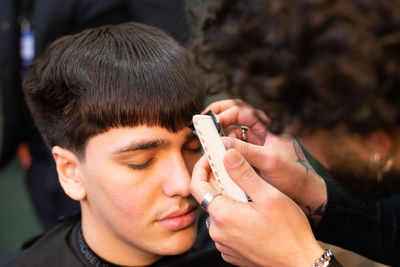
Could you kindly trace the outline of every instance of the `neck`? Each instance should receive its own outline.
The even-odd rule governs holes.
[[[302,145],[307,151],[310,154],[316,159],[326,168],[327,166],[327,161],[325,156],[321,148],[321,144],[318,143],[319,138],[315,138],[317,137],[313,135],[309,135],[307,136],[303,136],[299,138],[298,139]]]

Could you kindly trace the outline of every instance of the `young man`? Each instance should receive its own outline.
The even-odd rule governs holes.
[[[17,154],[21,167],[25,172],[28,190],[35,213],[43,229],[48,230],[57,224],[60,216],[73,214],[79,211],[79,204],[73,201],[65,194],[59,185],[57,172],[51,152],[47,147],[34,123],[24,102],[21,77],[25,76],[31,57],[40,55],[45,49],[49,43],[62,36],[77,33],[85,29],[111,24],[117,24],[130,21],[135,21],[161,28],[182,44],[187,43],[189,35],[187,19],[184,0],[171,0],[167,2],[163,0],[142,1],[110,0],[1,0],[0,19],[5,26],[0,31],[0,51],[0,86],[2,94],[1,103],[1,109],[3,121],[3,135],[1,136],[0,167],[4,166]],[[22,37],[27,40],[21,48],[21,57],[19,42]],[[5,222],[12,223],[12,217]]]
[[[190,171],[202,152],[200,144],[188,127],[193,115],[201,111],[204,98],[203,88],[197,72],[183,48],[161,31],[151,27],[133,23],[127,24],[104,26],[61,38],[52,43],[34,63],[23,84],[26,100],[40,131],[51,150],[56,163],[60,182],[66,194],[81,204],[81,217],[70,218],[37,240],[16,257],[13,266],[141,266],[146,265],[165,266],[224,264],[217,251],[212,246],[207,233],[198,237],[198,242],[191,252],[185,254],[195,243],[200,208],[189,192]]]

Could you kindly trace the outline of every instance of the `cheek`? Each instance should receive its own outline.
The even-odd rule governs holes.
[[[113,207],[118,214],[118,216],[126,216],[132,218],[142,218],[150,214],[154,208],[157,198],[157,188],[148,184],[135,184],[134,186],[124,183],[115,185],[114,189],[108,192],[108,198]]]
[[[149,179],[150,171],[143,170],[137,173],[124,166],[110,165],[108,167],[93,169],[88,173],[88,201],[101,209],[106,213],[121,218],[125,217],[126,218],[141,217],[148,213],[156,199],[155,194],[157,186]]]

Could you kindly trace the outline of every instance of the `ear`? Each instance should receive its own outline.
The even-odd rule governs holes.
[[[54,146],[52,149],[52,153],[56,163],[57,172],[58,172],[59,181],[65,193],[71,198],[78,201],[83,200],[86,196],[86,191],[82,183],[78,167],[79,165],[79,159],[70,150],[64,149],[58,146]]]
[[[366,141],[366,145],[371,151],[372,152],[370,153],[375,152],[379,153],[382,157],[383,159],[387,159],[389,156],[391,152],[392,154],[394,147],[394,143],[390,134],[385,131],[381,129],[377,129],[379,130],[375,130],[364,137],[365,143]]]

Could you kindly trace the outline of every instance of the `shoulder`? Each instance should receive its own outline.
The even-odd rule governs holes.
[[[31,267],[40,266],[83,266],[73,251],[68,241],[70,235],[74,227],[80,220],[80,216],[74,216],[65,220],[48,232],[37,238],[32,239],[25,243],[22,250],[15,258],[15,260],[11,266],[33,266]]]

